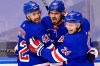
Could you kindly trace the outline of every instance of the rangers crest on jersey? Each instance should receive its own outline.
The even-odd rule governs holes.
[[[50,41],[50,40],[47,34],[46,34],[42,36],[42,40],[45,44],[46,43],[49,41]]]
[[[63,35],[59,38],[58,42],[63,42],[64,40],[64,35]]]
[[[72,52],[70,51],[69,51],[67,47],[63,47],[65,48],[61,49],[61,52],[67,56]]]

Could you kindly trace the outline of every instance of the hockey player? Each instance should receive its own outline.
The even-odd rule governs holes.
[[[38,4],[32,1],[28,1],[30,2],[24,4],[24,12],[26,16],[27,20],[24,21],[21,25],[19,30],[18,39],[18,58],[19,56],[18,61],[18,66],[48,66],[49,64],[47,60],[42,58],[43,57],[39,57],[34,53],[32,52],[37,51],[32,47],[34,46],[32,42],[33,40],[35,44],[38,44],[40,41],[44,43],[47,48],[50,49],[54,46],[53,45],[50,41],[48,37],[45,33],[45,30],[42,24],[39,23],[41,23],[40,18],[41,20],[41,12]],[[33,38],[35,39],[30,39]]]
[[[42,20],[42,24],[46,26],[44,27],[47,28],[47,32],[50,37],[50,38],[55,46],[57,48],[62,45],[64,38],[64,37],[67,32],[67,30],[64,25],[64,17],[65,13],[64,9],[65,11],[64,3],[61,1],[56,0],[52,2],[49,7],[49,16],[44,17]],[[90,25],[88,20],[84,18],[82,20],[83,24],[82,25],[82,30],[87,32],[87,34],[90,29]],[[54,65],[59,66],[63,64],[61,63],[52,63],[49,65],[54,66],[56,66]],[[91,61],[92,61],[93,58],[89,58],[91,59],[87,58]],[[93,46],[92,42],[90,45],[93,47]],[[87,56],[89,57],[89,55]]]
[[[65,13],[64,9],[65,11],[64,3],[62,1],[54,0],[50,5],[48,9],[49,11],[49,16],[45,16],[42,20],[42,24],[46,26],[44,27],[47,28],[47,33],[51,40],[55,46],[57,48],[62,45],[64,38],[64,36],[67,32],[67,30],[64,25],[64,11]],[[60,66],[63,64],[61,63],[50,63],[50,66]]]
[[[62,1],[55,1],[57,0],[53,1],[50,5],[48,9],[49,9],[49,16],[45,16],[42,20],[42,24],[46,26],[45,27],[47,30],[47,32],[50,37],[50,38],[53,42],[55,46],[55,47],[59,47],[62,43],[64,39],[64,36],[67,32],[67,30],[64,25],[64,14],[63,13],[65,9],[64,4]]]
[[[66,61],[69,63],[65,66],[75,66],[73,65],[80,66],[94,66],[94,62],[88,62],[86,56],[87,53],[89,49],[88,44],[87,46],[88,40],[87,41],[88,37],[88,36],[86,32],[84,31],[82,31],[82,24],[81,20],[83,19],[82,16],[82,14],[78,12],[73,11],[69,13],[68,13],[66,17],[65,15],[65,25],[68,31],[68,32],[65,36],[63,44],[58,48],[52,51],[52,50],[45,48],[43,48],[43,45],[45,45],[41,43],[36,47],[39,47],[34,49],[37,49],[37,54],[38,56],[42,56],[44,58],[49,60],[53,62],[61,62]]]

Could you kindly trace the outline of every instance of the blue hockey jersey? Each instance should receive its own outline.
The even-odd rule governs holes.
[[[64,22],[63,22],[59,25],[57,26],[53,25],[51,20],[50,17],[51,16],[46,16],[42,19],[42,23],[45,27],[47,31],[47,33],[55,46],[57,48],[62,45],[64,38],[64,37],[67,32],[67,30],[64,24]],[[82,21],[82,31],[84,31],[88,33],[89,31],[90,33],[90,25],[89,21],[85,18],[83,18]],[[91,47],[93,47],[93,43],[91,42],[90,46],[91,44]],[[91,41],[91,37],[89,37],[90,39]],[[87,35],[88,35],[88,34],[87,33]]]
[[[90,22],[85,18],[83,18],[82,21],[82,30],[86,32],[87,32],[88,37],[88,41],[91,41],[88,43],[90,46],[90,48],[95,46],[93,44],[91,40],[91,39],[90,26]]]
[[[58,26],[53,25],[51,20],[49,16],[47,16],[42,19],[42,24],[46,26],[45,27],[49,36],[50,36],[50,38],[53,42],[53,43],[55,46],[57,48],[62,45],[64,38],[64,37],[67,32],[67,30],[64,25],[64,22]],[[88,45],[89,49],[91,47],[93,47],[93,43],[91,41],[91,37],[89,35],[90,29],[90,25],[89,21],[85,18],[83,18],[82,21],[82,31],[85,31],[87,33],[88,39]],[[57,28],[54,28],[55,27]]]
[[[51,22],[50,16],[47,16],[42,19],[42,23],[45,27],[47,31],[47,33],[51,40],[55,46],[57,48],[62,45],[64,38],[64,37],[67,32],[67,30],[65,26],[64,25],[64,21],[60,24],[57,26],[58,25],[53,25],[52,20]]]
[[[66,34],[64,40],[63,44],[62,45],[62,46],[57,49],[52,51],[52,50],[44,48],[41,53],[41,56],[44,58],[49,60],[53,62],[59,62],[68,61],[68,64],[65,66],[75,66],[73,65],[78,66],[94,66],[94,63],[90,62],[88,62],[86,58],[86,54],[89,49],[89,47],[87,45],[88,40],[87,42],[88,37],[87,39],[88,35],[87,37],[86,32],[82,31],[81,31],[79,32],[78,32],[74,34]]]
[[[85,18],[83,18],[82,21],[82,30],[87,32],[90,31],[90,22]]]
[[[37,40],[38,39],[45,44],[46,47],[48,47],[52,44],[49,40],[48,36],[45,34],[45,30],[42,24],[36,24],[33,22],[27,21],[27,20],[23,22],[20,27],[18,37],[18,49],[19,55],[18,62],[18,66],[32,66],[38,64],[49,62],[47,60],[42,58],[43,57],[39,57],[34,53],[32,51],[32,46],[29,41],[29,39],[33,37]]]

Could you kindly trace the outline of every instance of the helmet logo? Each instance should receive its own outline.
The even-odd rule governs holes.
[[[32,9],[37,9],[39,7],[35,6],[34,2],[33,4],[31,4],[34,8]]]
[[[35,6],[35,4],[30,4],[33,6]]]
[[[73,17],[73,13],[71,13],[69,14],[72,19]]]
[[[58,5],[56,4],[58,3],[53,3],[54,6]]]
[[[77,14],[77,16],[80,16],[80,14]]]
[[[34,9],[37,9],[39,7],[35,6],[34,5]]]
[[[73,16],[73,13],[68,14],[72,16]]]

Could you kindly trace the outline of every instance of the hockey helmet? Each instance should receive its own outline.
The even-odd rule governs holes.
[[[50,4],[49,9],[49,11],[55,11],[53,10],[60,12],[64,11],[65,9],[63,1],[55,0]]]
[[[29,2],[24,4],[24,9],[23,10],[25,14],[26,16],[26,14],[34,12],[40,10],[40,8],[38,4],[33,1],[29,1]]]
[[[82,22],[82,18],[83,18],[81,13],[76,11],[72,11],[66,15],[65,18],[65,22],[73,23],[77,23]]]

